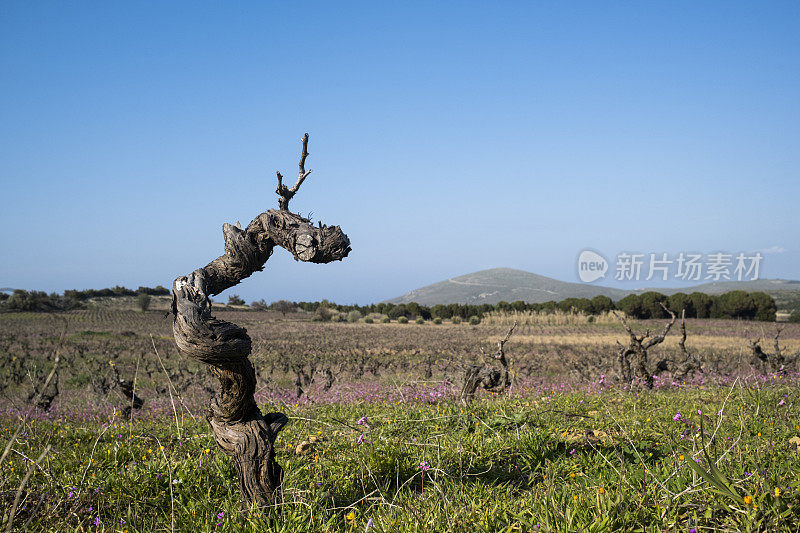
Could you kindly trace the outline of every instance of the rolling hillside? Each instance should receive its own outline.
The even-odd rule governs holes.
[[[606,295],[615,301],[633,292],[644,292],[644,290],[631,291],[588,284],[566,282],[520,270],[505,268],[496,268],[476,272],[453,278],[417,289],[387,301],[394,304],[414,302],[424,305],[455,303],[470,304],[495,303],[502,301],[512,302],[518,300],[534,303],[541,303],[551,300],[558,301],[572,297],[582,297],[591,298],[598,295]],[[683,288],[646,289],[669,294],[677,292],[704,292],[710,294],[718,294],[733,290],[764,291],[771,295],[780,303],[800,300],[800,281],[794,281],[774,279],[741,282],[732,281],[709,283]]]

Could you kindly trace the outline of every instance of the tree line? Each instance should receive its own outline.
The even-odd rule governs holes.
[[[639,319],[665,318],[669,316],[661,304],[679,314],[684,310],[686,318],[724,318],[775,322],[777,309],[775,299],[763,292],[749,292],[737,290],[717,295],[696,292],[689,294],[679,292],[669,296],[653,291],[629,295],[616,302],[603,294],[592,298],[569,298],[559,301],[550,301],[542,303],[530,303],[522,301],[509,302],[501,301],[495,304],[441,304],[426,306],[413,302],[403,304],[381,303],[362,306],[356,305],[339,305],[324,300],[320,302],[289,302],[282,300],[271,305],[273,309],[285,311],[288,307],[314,313],[321,307],[345,313],[356,310],[363,314],[376,313],[387,315],[391,320],[403,317],[414,319],[420,317],[426,320],[438,318],[449,319],[456,317],[467,319],[474,316],[481,318],[492,312],[537,312],[541,313],[572,312],[594,315],[612,311],[620,311],[631,317]],[[266,308],[262,301],[256,306]]]
[[[724,318],[763,321],[775,321],[777,308],[775,300],[765,292],[749,292],[738,290],[716,295],[695,292],[688,294],[680,292],[668,296],[654,291],[628,295],[616,302],[606,296],[600,295],[593,298],[569,298],[559,301],[532,303],[521,301],[510,302],[501,301],[495,304],[441,304],[426,306],[413,302],[403,304],[381,303],[365,305],[339,305],[326,300],[311,302],[293,302],[282,300],[267,304],[263,299],[250,304],[255,310],[273,309],[284,314],[298,309],[314,314],[321,308],[346,313],[357,311],[364,315],[377,312],[394,320],[401,318],[430,320],[436,318],[447,319],[458,318],[467,320],[474,316],[481,318],[492,312],[537,312],[541,313],[572,312],[595,315],[616,310],[636,319],[656,319],[669,317],[661,304],[678,313],[685,310],[686,318]],[[91,298],[133,296],[141,298],[170,294],[169,290],[160,285],[154,288],[144,286],[134,290],[119,286],[104,289],[66,290],[63,295],[41,291],[16,290],[9,294],[0,291],[0,311],[28,311],[41,312],[64,311],[83,307],[83,303]],[[228,304],[245,305],[245,301],[233,294]],[[143,301],[138,304],[145,310],[147,306]]]
[[[154,288],[141,286],[135,290],[120,286],[116,286],[112,288],[80,290],[65,290],[63,295],[56,292],[49,293],[42,291],[30,291],[19,289],[15,290],[9,294],[5,292],[0,292],[0,312],[6,311],[53,312],[83,308],[86,301],[92,298],[103,297],[113,297],[134,296],[142,299],[138,306],[145,308],[149,305],[149,296],[169,295],[171,291],[160,285]],[[144,300],[146,296],[147,304],[143,306]]]

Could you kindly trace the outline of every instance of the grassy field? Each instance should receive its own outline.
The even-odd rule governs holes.
[[[261,373],[259,396],[264,411],[284,411],[291,420],[279,437],[277,459],[285,471],[283,503],[266,513],[240,509],[235,472],[226,456],[217,450],[202,414],[209,395],[204,370],[177,355],[164,314],[107,310],[51,315],[0,315],[2,406],[0,431],[11,450],[0,466],[0,503],[6,528],[9,511],[18,500],[12,530],[90,531],[609,531],[800,531],[800,428],[798,376],[757,376],[745,363],[746,337],[761,336],[762,325],[719,321],[692,321],[688,342],[721,370],[690,383],[666,383],[649,392],[628,393],[614,383],[613,342],[624,339],[621,327],[610,323],[522,327],[507,346],[517,367],[520,379],[509,395],[482,394],[467,407],[456,400],[459,370],[499,336],[505,327],[486,325],[317,324],[302,316],[235,312],[223,317],[246,326],[254,339],[254,360]],[[47,412],[28,408],[31,382],[49,371],[57,347],[63,359],[59,395]],[[146,405],[126,421],[120,410],[126,403],[115,389],[102,390],[110,360],[128,380],[135,380]],[[305,373],[318,369],[300,397],[292,382],[300,365]],[[799,345],[800,331],[789,325],[782,335],[787,346]],[[334,383],[323,386],[323,369],[336,370]],[[67,318],[64,342],[59,342],[63,318]]]

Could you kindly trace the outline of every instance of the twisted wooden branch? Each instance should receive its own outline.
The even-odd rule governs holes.
[[[175,280],[173,286],[173,332],[177,346],[182,353],[205,363],[219,380],[219,388],[211,403],[207,417],[218,445],[235,463],[244,504],[268,505],[279,500],[282,471],[274,459],[273,443],[278,433],[289,420],[281,413],[262,414],[257,407],[254,397],[256,381],[255,371],[248,357],[251,350],[251,341],[245,329],[212,316],[210,298],[235,285],[255,272],[261,270],[276,246],[286,249],[298,260],[315,263],[326,263],[343,259],[350,251],[349,239],[338,226],[313,225],[310,220],[288,211],[288,203],[308,174],[304,169],[308,138],[307,133],[303,140],[303,153],[300,164],[300,179],[290,190],[278,182],[279,210],[269,210],[259,215],[244,229],[227,223],[223,225],[225,253],[205,266]]]
[[[670,314],[671,320],[666,324],[662,333],[651,337],[651,333],[648,328],[643,335],[636,335],[628,323],[624,315],[613,313],[619,319],[630,338],[629,343],[626,347],[617,341],[619,347],[617,354],[621,380],[628,386],[632,383],[634,375],[640,379],[648,389],[653,387],[653,377],[647,366],[648,357],[647,350],[652,347],[663,342],[676,320],[676,314],[661,303],[662,308]],[[631,370],[631,358],[634,358],[634,371]]]
[[[686,342],[687,336],[685,320],[685,308],[681,315],[681,337],[678,342],[680,350],[680,354],[676,359],[667,355],[656,365],[656,373],[663,371],[671,372],[674,381],[679,381],[692,376],[697,372],[702,372],[702,363],[697,356],[688,350],[686,346]]]
[[[478,365],[472,365],[466,369],[463,382],[460,398],[463,403],[467,403],[474,399],[478,387],[482,387],[489,392],[497,393],[501,393],[507,390],[511,385],[511,375],[507,358],[504,349],[504,345],[508,341],[517,325],[516,321],[510,328],[503,339],[498,342],[498,351],[490,357],[500,363],[500,370],[488,364]],[[481,347],[482,354],[486,357],[485,353]]]

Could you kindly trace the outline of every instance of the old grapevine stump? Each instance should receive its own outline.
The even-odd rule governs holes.
[[[304,169],[308,139],[308,133],[304,137],[297,183],[290,189],[282,184],[282,176],[278,172],[279,209],[262,212],[243,230],[237,225],[223,224],[225,253],[205,266],[175,280],[173,286],[173,331],[177,346],[182,353],[207,364],[219,383],[207,415],[216,443],[232,460],[236,468],[244,505],[268,506],[280,499],[282,471],[274,458],[274,440],[288,420],[282,413],[261,414],[254,399],[256,379],[254,368],[248,357],[251,351],[251,341],[245,329],[212,317],[209,298],[235,285],[255,272],[261,270],[276,246],[286,249],[298,260],[316,263],[326,263],[345,258],[350,251],[350,241],[338,226],[313,225],[310,220],[288,211],[289,202],[310,172]]]

